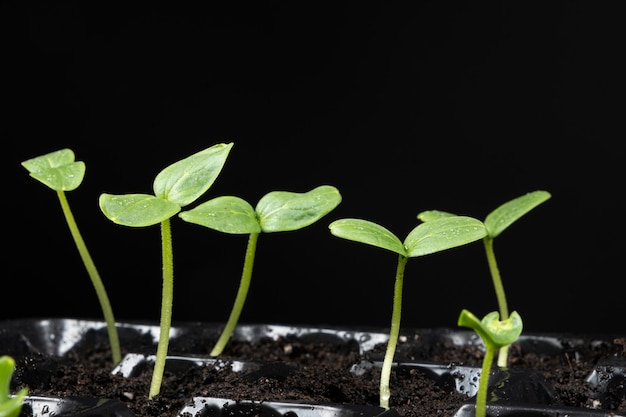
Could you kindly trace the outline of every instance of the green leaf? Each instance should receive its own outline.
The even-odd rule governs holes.
[[[230,196],[224,196],[215,198],[199,205],[193,209],[180,213],[179,217],[186,221],[229,234],[248,234],[261,232],[261,227],[252,206],[244,200],[238,197]]]
[[[496,349],[509,345],[516,341],[521,334],[523,327],[523,323],[520,315],[514,310],[506,320],[499,320],[499,312],[495,311],[488,313],[481,321],[472,313],[467,310],[463,309],[458,319],[458,325],[473,329],[481,338],[486,346]]]
[[[161,171],[156,177],[153,184],[153,189],[156,197],[173,202],[182,207],[192,203],[209,189],[221,171],[234,143],[227,144],[217,144],[172,164]]]
[[[113,195],[104,193],[100,195],[99,202],[100,208],[106,217],[115,223],[121,225],[135,227],[143,227],[157,224],[171,217],[180,211],[180,207],[176,203],[149,195],[140,194]]]
[[[486,230],[482,222],[476,219],[465,216],[442,216],[442,217],[422,223],[412,230],[406,238],[404,243],[409,257],[415,257],[433,253],[470,243],[483,238],[486,234]]]
[[[82,183],[86,169],[83,161],[75,161],[74,151],[66,148],[24,161],[20,164],[29,171],[30,176],[56,191],[71,191],[77,188]]]
[[[303,228],[315,222],[333,210],[341,201],[341,196],[336,187],[326,185],[322,185],[308,192],[302,193],[279,191],[270,192],[261,198],[256,207],[256,211],[262,230],[267,233],[271,232],[290,231]]]
[[[11,379],[14,371],[15,366],[15,362],[13,358],[9,356],[4,355],[0,357],[0,405],[9,399],[10,391],[9,393]]]
[[[329,226],[331,233],[335,236],[388,250],[403,256],[407,256],[407,252],[399,238],[387,229],[377,224],[366,220],[349,218],[334,221]]]
[[[518,197],[503,204],[491,212],[486,218],[484,222],[489,235],[492,239],[496,237],[513,223],[531,210],[551,197],[550,193],[541,190],[528,193],[522,196]]]
[[[417,215],[417,218],[423,222],[431,221],[445,217],[457,216],[455,214],[443,211],[437,210],[428,210],[422,212]]]
[[[23,388],[18,391],[15,395],[11,397],[10,392],[10,384],[15,368],[15,360],[10,356],[4,355],[0,357],[0,417],[15,417],[19,416],[23,405],[24,399],[28,393],[28,388]]]

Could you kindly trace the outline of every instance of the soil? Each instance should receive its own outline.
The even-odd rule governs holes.
[[[113,374],[110,352],[105,339],[88,338],[61,357],[52,357],[42,354],[15,355],[17,366],[12,382],[12,390],[26,385],[31,396],[70,397],[74,396],[118,399],[138,417],[175,417],[193,396],[219,397],[240,400],[272,401],[299,400],[321,403],[344,403],[378,406],[379,368],[366,369],[362,375],[351,374],[350,367],[362,360],[380,361],[386,345],[377,345],[375,349],[361,354],[357,343],[327,343],[294,337],[281,337],[277,340],[267,338],[253,343],[231,340],[220,358],[226,360],[249,360],[281,364],[254,371],[233,372],[227,367],[217,369],[213,366],[193,367],[179,371],[166,370],[160,394],[148,401],[151,374],[148,370],[129,377]],[[567,406],[618,411],[626,415],[626,400],[622,387],[601,401],[590,396],[590,386],[586,380],[600,359],[606,357],[626,358],[626,338],[615,338],[612,342],[599,344],[588,343],[554,355],[544,355],[533,352],[524,352],[516,345],[511,346],[509,370],[531,371],[554,388],[554,403]],[[391,406],[401,417],[438,417],[454,415],[461,405],[473,402],[468,396],[419,370],[399,367],[394,369],[391,380]],[[477,346],[431,345],[417,349],[408,340],[402,339],[395,356],[396,361],[417,360],[480,366],[484,352]],[[206,356],[207,352],[198,352],[197,346],[187,347],[178,343],[170,345],[170,355],[188,355],[190,351]],[[123,353],[156,351],[147,338],[141,346],[123,345]],[[29,416],[29,410],[23,409],[22,416]]]

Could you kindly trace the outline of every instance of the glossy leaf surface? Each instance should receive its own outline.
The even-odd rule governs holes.
[[[551,197],[550,193],[540,190],[525,194],[525,195],[518,197],[503,204],[491,212],[486,218],[484,222],[490,237],[495,238],[513,223],[531,210]]]
[[[399,238],[387,229],[373,222],[367,220],[352,218],[347,218],[334,221],[329,226],[330,232],[335,236],[388,250],[407,257],[407,252]]]
[[[233,143],[227,144],[217,144],[170,165],[164,169],[156,176],[153,185],[155,196],[175,203],[183,207],[193,202],[209,189],[220,173],[224,165]]]
[[[196,224],[222,232],[232,234],[244,234],[257,233],[262,232],[253,207],[247,202],[239,197],[229,196],[221,196],[213,199],[201,204],[190,210],[180,213],[179,217],[187,222]]]
[[[15,361],[12,356],[4,355],[0,357],[0,417],[16,417],[20,415],[24,400],[28,392],[27,388],[22,388],[13,396],[10,395],[10,387],[11,381],[15,368]]]
[[[483,238],[487,233],[481,221],[467,216],[445,216],[437,219],[422,223],[412,230],[406,238],[404,243],[409,257],[414,257],[421,256],[441,251],[470,243]]]
[[[341,201],[341,196],[337,188],[327,185],[322,185],[308,192],[302,193],[279,191],[270,192],[261,198],[256,207],[256,211],[262,231],[266,233],[297,230],[312,224],[333,210]]]
[[[509,345],[516,341],[521,334],[523,327],[523,323],[520,315],[514,310],[506,320],[499,320],[499,312],[495,311],[489,313],[480,321],[474,314],[467,310],[463,309],[458,319],[458,325],[473,329],[489,347],[496,349]]]
[[[429,210],[421,212],[417,215],[417,218],[423,222],[425,222],[440,219],[440,218],[456,216],[455,214],[443,211],[437,210]]]
[[[154,196],[142,194],[113,195],[104,193],[99,197],[99,205],[101,210],[106,217],[115,223],[121,225],[135,227],[143,227],[157,224],[171,217],[180,211],[180,206],[175,203]]]
[[[77,188],[82,183],[86,168],[84,162],[80,161],[75,161],[75,156],[72,150],[66,148],[24,161],[20,164],[29,171],[30,176],[56,191],[71,191]]]

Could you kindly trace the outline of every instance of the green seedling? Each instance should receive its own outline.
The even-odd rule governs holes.
[[[10,393],[10,384],[15,368],[15,360],[10,356],[4,355],[0,357],[0,417],[16,417],[20,414],[25,398],[28,394],[28,388],[21,388],[13,397]]]
[[[484,221],[484,225],[487,233],[483,240],[490,273],[496,294],[500,317],[504,320],[508,319],[509,313],[507,300],[501,276],[496,259],[493,244],[494,239],[498,236],[513,223],[533,209],[550,198],[550,193],[542,190],[534,191],[513,199],[501,205],[487,215]],[[417,218],[423,221],[428,221],[447,216],[453,216],[454,214],[442,211],[434,210],[419,213]],[[508,346],[503,346],[500,351],[498,357],[498,366],[503,368],[507,366],[508,362]]]
[[[334,186],[323,185],[304,193],[277,191],[271,192],[262,197],[255,208],[239,197],[225,196],[215,198],[179,215],[183,220],[229,234],[248,234],[248,240],[243,269],[237,294],[228,320],[210,355],[215,356],[220,355],[232,335],[244,306],[249,290],[258,240],[260,233],[292,231],[303,228],[315,222],[333,210],[341,201],[341,195]]]
[[[168,349],[172,314],[173,290],[173,251],[170,219],[184,207],[195,201],[210,188],[221,171],[233,144],[217,144],[168,166],[157,175],[153,183],[154,195],[138,194],[115,195],[103,193],[99,199],[99,206],[104,215],[116,224],[133,227],[144,227],[160,224],[162,249],[162,293],[160,327],[160,333],[149,395],[150,399],[159,394],[163,376]]]
[[[360,219],[342,219],[332,222],[329,226],[331,233],[335,236],[385,249],[398,254],[398,261],[396,270],[391,324],[388,342],[381,372],[380,387],[380,406],[389,410],[391,369],[398,339],[401,319],[402,295],[405,266],[409,258],[423,256],[467,244],[483,238],[487,232],[481,222],[471,217],[461,216],[446,216],[439,219],[421,223],[411,231],[403,242],[389,230],[375,223]]]
[[[65,192],[77,189],[82,182],[85,174],[85,162],[75,160],[74,152],[70,149],[62,149],[57,151],[21,162],[22,166],[28,170],[31,176],[56,192],[64,215],[74,241],[96,292],[107,326],[108,336],[111,348],[113,361],[116,365],[121,359],[121,350],[114,316],[107,292],[97,269],[82,237],[67,199]]]
[[[504,346],[508,346],[517,340],[522,332],[523,326],[522,320],[519,314],[514,310],[506,320],[500,320],[499,313],[496,311],[489,313],[481,320],[467,310],[463,309],[458,319],[458,325],[473,329],[481,338],[485,346],[485,353],[481,370],[478,389],[476,396],[476,417],[486,417],[486,406],[489,377],[495,353]]]

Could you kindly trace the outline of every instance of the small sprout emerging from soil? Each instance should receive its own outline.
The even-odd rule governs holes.
[[[4,355],[0,357],[0,417],[19,417],[23,404],[25,398],[28,394],[28,388],[22,388],[14,395],[10,395],[10,384],[15,368],[15,361],[12,356]]]
[[[350,218],[337,220],[331,223],[329,227],[332,234],[338,237],[382,248],[398,254],[398,261],[396,270],[391,324],[389,338],[381,372],[380,387],[380,406],[389,410],[391,369],[399,335],[401,316],[403,282],[406,263],[409,258],[427,255],[463,245],[482,239],[486,233],[483,223],[471,217],[461,216],[445,216],[439,219],[421,223],[411,231],[403,242],[389,230],[375,223],[366,220]]]
[[[496,259],[493,244],[494,239],[516,221],[536,207],[550,198],[551,194],[546,191],[538,190],[523,195],[508,201],[498,207],[488,214],[484,221],[484,225],[487,233],[483,240],[490,273],[496,294],[500,316],[502,320],[506,320],[509,315],[509,309],[501,276]],[[418,214],[418,219],[425,221],[453,215],[455,214],[442,211],[432,210]],[[503,368],[507,366],[508,362],[508,346],[503,346],[500,351],[498,357],[498,366]]]
[[[113,363],[117,364],[121,359],[121,351],[114,316],[107,292],[97,269],[82,237],[64,192],[76,190],[82,182],[85,174],[85,163],[81,161],[75,161],[75,156],[72,150],[66,148],[30,159],[22,162],[21,165],[28,170],[31,176],[56,192],[60,202],[62,210],[74,241],[96,292],[106,323],[112,353]]]
[[[485,417],[489,377],[493,361],[496,351],[504,346],[508,346],[517,340],[522,332],[523,326],[522,320],[519,314],[514,310],[506,320],[500,320],[498,311],[490,312],[481,320],[467,310],[463,309],[458,319],[458,325],[472,329],[479,335],[483,342],[486,349],[481,371],[478,390],[476,396],[476,417]]]
[[[304,193],[277,191],[271,192],[262,197],[255,208],[239,197],[225,196],[215,198],[179,215],[183,220],[229,234],[248,234],[248,241],[242,274],[236,298],[227,323],[210,354],[214,356],[220,355],[232,335],[244,306],[251,280],[258,238],[261,232],[268,233],[298,230],[316,222],[335,208],[341,201],[341,195],[334,186],[324,185]]]
[[[154,195],[142,194],[129,194],[123,195],[101,194],[99,201],[100,208],[106,217],[116,224],[133,227],[143,227],[160,224],[161,228],[162,254],[162,294],[160,328],[160,333],[150,389],[149,399],[159,394],[167,356],[172,314],[173,292],[173,254],[170,218],[180,212],[181,208],[193,203],[212,186],[222,169],[233,144],[217,144],[168,166],[157,175],[153,183]]]

